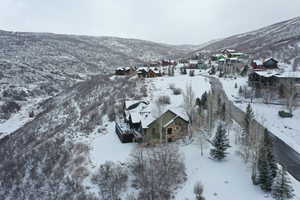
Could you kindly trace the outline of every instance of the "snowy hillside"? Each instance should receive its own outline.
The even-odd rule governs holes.
[[[214,52],[220,49],[229,48],[235,49],[251,54],[255,58],[266,58],[272,56],[287,64],[289,64],[296,68],[300,69],[300,17],[299,17],[269,26],[250,32],[229,37],[210,44],[205,47],[200,49],[200,51],[207,50]]]
[[[188,46],[174,46],[133,39],[127,39],[108,37],[96,37],[52,34],[48,33],[31,33],[0,31],[0,117],[0,123],[10,118],[12,113],[21,109],[31,103],[41,98],[46,99],[54,96],[77,83],[88,79],[91,75],[102,74],[110,74],[118,67],[146,62],[154,59],[171,58],[182,55],[196,47]],[[6,105],[11,102],[17,103],[22,108],[14,107]],[[3,132],[0,126],[0,136]]]

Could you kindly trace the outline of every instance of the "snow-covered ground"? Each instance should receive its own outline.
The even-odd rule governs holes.
[[[278,111],[283,110],[286,108],[284,105],[278,105],[258,103],[251,103],[252,108],[255,114],[256,119],[263,125],[268,128],[271,132],[284,141],[295,150],[300,153],[300,128],[299,124],[300,120],[300,108],[298,107],[293,113],[293,118],[282,118],[278,116]],[[232,79],[219,78],[227,95],[230,100],[236,100],[238,96],[238,91],[240,86],[247,85],[247,78],[238,78],[234,80]],[[234,104],[245,111],[248,103],[243,101],[238,103]],[[239,88],[234,88],[236,82]]]
[[[122,144],[119,139],[115,132],[115,125],[113,122],[109,123],[108,123],[106,128],[100,132],[102,133],[100,134],[95,134],[92,141],[91,142],[92,149],[91,150],[91,159],[94,165],[98,166],[106,162],[106,161],[121,162],[126,162],[129,157],[130,154],[136,146],[136,144],[132,143],[126,144]]]
[[[175,88],[180,88],[183,92],[185,91],[187,86],[192,86],[192,88],[195,94],[195,96],[200,98],[205,91],[209,91],[210,90],[210,86],[209,79],[203,77],[196,73],[195,76],[191,77],[187,75],[182,75],[177,72],[174,77],[170,77],[166,76],[162,77],[146,79],[146,83],[148,86],[148,90],[150,93],[150,100],[154,100],[160,96],[165,95],[167,95],[171,97],[171,103],[170,107],[181,107],[183,103],[183,99],[182,95],[173,95],[172,91],[169,86],[174,84]]]
[[[193,188],[194,184],[199,181],[204,184],[204,195],[207,200],[221,199],[244,200],[257,200],[270,199],[274,199],[261,191],[259,187],[255,186],[251,183],[251,168],[247,166],[236,152],[238,150],[238,146],[234,144],[235,130],[239,130],[235,124],[235,128],[230,129],[230,136],[232,148],[229,149],[229,155],[225,161],[219,162],[209,159],[209,151],[210,147],[207,143],[202,157],[201,154],[200,145],[195,134],[193,143],[187,145],[179,144],[180,150],[184,155],[187,177],[187,181],[183,184],[181,188],[176,191],[175,198],[176,200],[194,199]],[[115,132],[114,123],[106,122],[100,129],[95,131],[87,141],[91,147],[91,155],[90,157],[95,169],[106,161],[122,162],[126,162],[130,157],[131,152],[137,147],[137,144],[122,144]],[[164,77],[149,79],[145,80],[150,91],[148,99],[153,102],[159,95],[169,95],[171,98],[171,106],[176,107],[181,107],[183,99],[181,95],[173,95],[169,87],[170,84],[175,84],[175,86],[184,90],[187,84],[191,84],[197,96],[201,96],[206,91],[210,89],[209,81],[205,78],[201,76],[190,77],[187,75],[177,75],[173,77]],[[297,196],[295,199],[299,199],[300,195],[300,183],[292,179],[295,192]]]
[[[259,187],[253,185],[251,181],[251,168],[247,166],[237,153],[239,147],[234,143],[236,131],[234,130],[239,130],[238,125],[234,124],[229,133],[231,149],[229,147],[227,159],[220,162],[209,159],[208,155],[211,146],[207,145],[204,151],[204,155],[201,157],[200,144],[198,144],[197,140],[193,143],[189,145],[181,147],[181,150],[184,154],[185,158],[186,170],[188,177],[187,181],[182,189],[178,191],[176,199],[181,200],[188,198],[189,199],[194,199],[193,192],[193,187],[197,182],[201,182],[204,186],[204,195],[207,200],[231,199],[234,200],[259,200],[268,199],[272,200],[273,198],[261,191]],[[300,183],[290,177],[293,183],[294,190],[297,197],[294,199],[299,199],[300,195]]]
[[[27,104],[22,105],[21,110],[18,112],[14,114],[7,120],[2,123],[0,123],[0,139],[12,133],[21,127],[28,122],[34,119],[35,118],[30,118],[28,114],[32,111],[36,112],[33,114],[37,115],[40,111],[36,109],[37,104],[46,99],[44,98],[37,98],[32,100],[31,101],[31,102]]]
[[[184,157],[186,167],[187,181],[183,184],[181,188],[176,191],[175,198],[177,200],[194,199],[193,188],[194,184],[200,181],[204,186],[204,195],[207,200],[223,199],[242,200],[259,200],[268,199],[273,200],[273,198],[261,191],[259,187],[255,186],[251,183],[251,168],[245,164],[237,153],[238,147],[234,142],[236,132],[234,131],[239,129],[236,123],[229,133],[232,147],[228,150],[229,154],[225,161],[220,162],[209,159],[209,155],[210,145],[207,143],[204,148],[204,154],[202,157],[201,154],[200,145],[196,135],[194,137],[194,142],[188,145],[178,144]],[[107,161],[122,162],[126,162],[130,157],[131,153],[138,144],[122,144],[119,139],[114,130],[114,123],[108,123],[104,131],[102,130],[102,134],[97,133],[93,134],[91,142],[91,159],[94,167],[104,163]],[[300,195],[300,183],[290,177],[292,181],[296,196],[295,200],[299,199]],[[93,188],[92,191],[96,191]]]

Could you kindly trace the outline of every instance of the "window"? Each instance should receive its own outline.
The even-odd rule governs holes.
[[[167,130],[167,134],[170,135],[172,134],[172,128],[168,128]]]

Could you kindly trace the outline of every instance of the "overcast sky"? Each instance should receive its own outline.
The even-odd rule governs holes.
[[[295,17],[300,16],[300,0],[1,0],[0,5],[0,29],[14,31],[47,32],[75,34],[102,36],[115,36],[131,38],[136,38],[174,44],[199,44],[213,39],[222,38],[234,34],[241,33]]]

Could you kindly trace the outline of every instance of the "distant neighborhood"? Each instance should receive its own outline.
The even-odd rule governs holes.
[[[116,68],[115,75],[120,76],[136,76],[142,79],[183,75],[194,76],[196,72],[205,75],[227,78],[239,77],[248,77],[248,87],[240,86],[239,91],[240,95],[250,99],[270,104],[271,103],[287,105],[287,110],[282,112],[280,116],[285,117],[292,115],[293,107],[300,105],[300,72],[296,71],[288,71],[280,66],[280,62],[272,57],[264,59],[254,59],[248,54],[231,49],[224,49],[214,54],[204,54],[198,53],[187,58],[183,58],[176,60],[159,60],[136,66]],[[123,118],[116,123],[116,132],[121,142],[125,143],[132,142],[158,142],[160,135],[164,136],[163,141],[170,142],[187,135],[189,126],[189,119],[183,111],[169,110],[165,110],[158,115],[153,112],[154,108],[151,102],[141,99],[137,100],[125,100],[123,104]],[[163,133],[159,133],[160,129]]]

